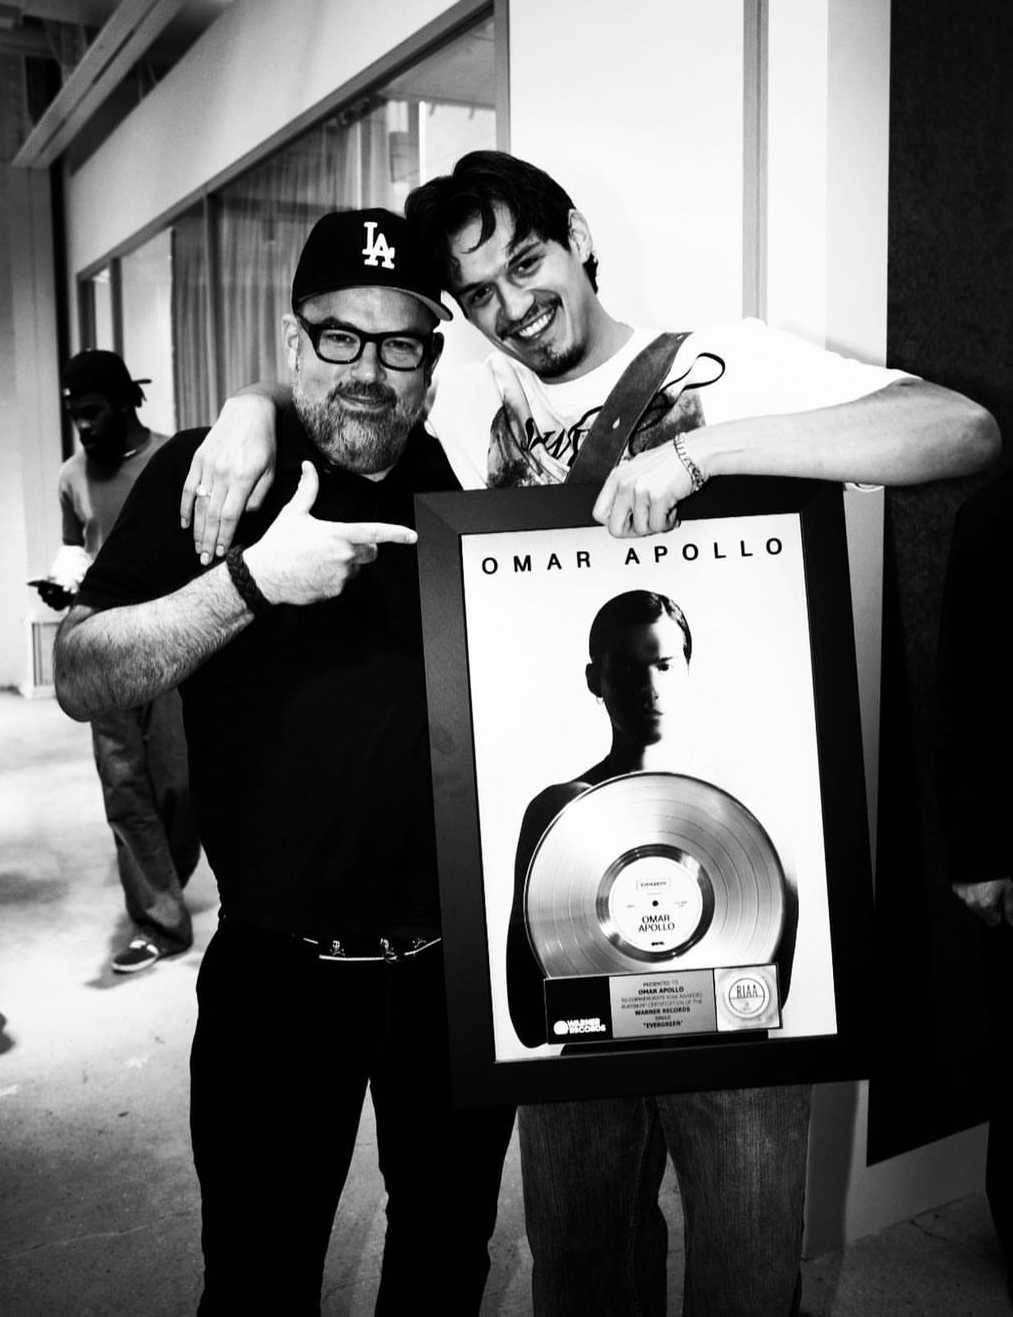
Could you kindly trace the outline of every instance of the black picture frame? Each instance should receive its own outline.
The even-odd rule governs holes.
[[[854,1078],[867,1073],[867,1022],[872,1003],[872,885],[843,493],[835,484],[773,478],[715,479],[684,506],[680,525],[660,537],[614,539],[591,518],[594,488],[566,486],[417,495],[418,544],[449,1021],[456,1102],[466,1106]],[[588,753],[569,744],[594,734],[582,726],[600,715],[584,685],[587,621],[601,601],[628,589],[657,590],[681,601],[693,630],[693,662],[705,671],[692,720],[706,731],[704,758],[720,765],[719,774],[693,774],[748,802],[766,793],[772,802],[757,817],[780,820],[770,837],[789,840],[799,912],[792,987],[777,1028],[523,1047],[511,1023],[504,994],[506,922],[503,913],[513,894],[513,851],[525,802],[546,784],[573,776]],[[575,715],[576,689],[591,711]]]

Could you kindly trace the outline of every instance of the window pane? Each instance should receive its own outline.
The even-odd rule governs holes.
[[[110,271],[107,266],[90,280],[93,318],[92,333],[92,346],[110,351],[115,349],[115,337],[112,298],[112,284]]]
[[[222,191],[218,199],[218,228],[224,392],[229,393],[252,380],[288,377],[280,337],[280,316],[290,309],[290,286],[299,252],[311,226],[324,211],[350,204],[345,198],[354,191],[357,159],[353,134],[333,122],[299,140]]]
[[[177,426],[181,429],[207,424],[212,418],[208,314],[208,270],[203,209],[199,207],[177,219],[172,230],[173,330]]]
[[[147,400],[142,413],[143,422],[154,430],[172,434],[176,428],[173,373],[171,296],[172,290],[171,233],[167,229],[121,260],[121,282],[123,345],[122,355],[133,378],[150,378],[151,382],[142,386]]]
[[[397,174],[392,153],[392,182],[397,202],[370,203],[390,205],[392,209],[401,209],[407,191],[430,178],[449,171],[459,157],[472,150],[496,147],[494,33],[494,24],[491,18],[395,78],[383,91],[387,97],[406,106],[412,150],[403,154]]]
[[[434,174],[446,171],[464,151],[495,146],[493,27],[491,19],[454,40],[358,102],[348,106],[221,191],[218,196],[221,339],[224,395],[255,379],[287,379],[288,373],[280,336],[280,316],[290,309],[290,286],[299,252],[312,223],[327,210],[380,205],[399,212],[410,189]]]

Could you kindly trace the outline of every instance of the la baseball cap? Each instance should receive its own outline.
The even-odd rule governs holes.
[[[440,299],[439,274],[414,237],[406,220],[386,209],[372,209],[330,212],[317,221],[304,244],[293,279],[292,304],[294,311],[306,299],[319,294],[352,287],[377,286],[401,292],[417,299],[442,320],[450,320],[451,312]]]
[[[122,358],[115,352],[99,349],[86,349],[73,356],[67,363],[61,375],[61,394],[65,401],[95,393],[117,399],[129,396],[133,387],[152,382],[149,378],[133,380]]]

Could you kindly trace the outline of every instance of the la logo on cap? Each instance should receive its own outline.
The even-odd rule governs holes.
[[[364,225],[366,232],[366,245],[362,252],[365,258],[364,265],[376,267],[381,264],[388,269],[395,269],[394,258],[396,254],[396,247],[390,247],[383,233],[375,233],[378,226],[377,221],[365,221]]]

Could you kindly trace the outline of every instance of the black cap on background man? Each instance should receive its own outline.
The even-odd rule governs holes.
[[[99,394],[114,402],[128,402],[137,407],[145,400],[140,385],[151,382],[149,378],[132,379],[126,365],[117,353],[101,349],[85,349],[71,358],[65,366],[61,376],[61,396],[66,404],[90,395]]]
[[[65,366],[61,376],[61,395],[68,414],[90,459],[106,465],[118,465],[146,432],[136,417],[136,409],[146,398],[140,385],[151,382],[146,378],[133,380],[121,357],[114,352],[100,349],[87,349],[74,355]]]

